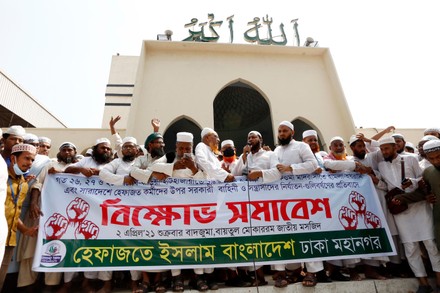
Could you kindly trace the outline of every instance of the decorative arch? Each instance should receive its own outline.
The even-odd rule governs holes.
[[[247,142],[247,134],[252,130],[256,130],[261,133],[265,144],[274,147],[271,113],[271,109],[267,98],[254,86],[250,83],[241,79],[237,79],[226,86],[218,93],[213,102],[214,116],[214,128],[217,132],[221,140],[230,139],[234,141],[238,153],[241,153],[242,148]]]
[[[302,141],[302,135],[304,131],[312,129],[318,132],[318,143],[322,151],[326,145],[325,141],[324,143],[323,137],[319,129],[313,123],[306,119],[302,117],[298,117],[291,121],[294,126],[295,131],[294,135],[294,139],[298,141]]]
[[[200,135],[201,131],[201,127],[192,119],[184,115],[182,115],[173,120],[172,122],[163,134],[164,140],[166,143],[165,148],[165,152],[175,152],[176,137],[177,132],[188,132],[192,133],[194,137],[193,144],[194,148],[201,140]]]

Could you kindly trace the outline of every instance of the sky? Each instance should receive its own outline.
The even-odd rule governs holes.
[[[71,1],[53,0],[0,0],[0,70],[15,82],[70,128],[101,128],[105,97],[112,55],[116,54],[136,56],[140,55],[142,40],[154,40],[167,29],[173,30],[173,41],[180,41],[188,36],[188,29],[183,25],[198,17],[200,23],[206,21],[208,13],[213,13],[216,20],[223,20],[223,24],[218,30],[221,43],[229,43],[227,17],[234,15],[234,43],[246,43],[242,35],[250,27],[246,24],[256,17],[263,18],[266,14],[273,19],[272,27],[275,35],[279,32],[279,24],[283,22],[289,46],[294,45],[292,19],[298,19],[298,29],[302,44],[308,36],[319,42],[318,46],[329,48],[348,104],[356,127],[381,128],[393,125],[397,128],[418,128],[439,127],[440,68],[439,3],[435,0],[406,1],[384,0],[305,0],[273,1],[223,0],[219,1],[203,0],[186,1],[84,0]]]

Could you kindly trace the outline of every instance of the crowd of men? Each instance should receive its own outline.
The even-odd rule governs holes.
[[[82,157],[73,142],[65,142],[58,146],[56,158],[50,158],[51,140],[28,133],[20,126],[11,126],[1,134],[0,181],[0,201],[5,203],[5,208],[0,210],[0,290],[4,284],[11,259],[16,251],[19,271],[15,286],[29,292],[37,292],[37,283],[44,284],[46,289],[59,292],[70,292],[74,281],[81,277],[83,292],[111,292],[116,273],[111,271],[48,273],[38,275],[32,268],[39,219],[42,215],[40,208],[42,200],[41,191],[47,174],[63,173],[81,174],[86,177],[97,176],[105,182],[117,185],[131,185],[141,182],[148,183],[151,179],[163,180],[169,177],[203,179],[213,179],[223,182],[233,182],[236,176],[247,176],[248,180],[275,181],[288,174],[296,175],[327,172],[358,172],[370,176],[383,209],[397,252],[396,256],[361,259],[356,258],[340,260],[277,264],[271,266],[230,268],[226,270],[209,268],[201,269],[146,272],[130,271],[131,287],[133,292],[183,292],[187,278],[189,286],[199,291],[215,290],[219,288],[218,283],[225,282],[226,286],[246,287],[267,285],[267,275],[271,274],[275,287],[282,288],[299,281],[305,286],[312,287],[319,282],[362,280],[361,272],[367,278],[383,280],[387,278],[415,276],[419,282],[418,293],[433,291],[427,280],[426,259],[430,261],[429,269],[436,275],[436,292],[440,292],[440,255],[436,237],[440,237],[440,222],[439,203],[436,199],[440,194],[440,128],[426,129],[416,148],[400,134],[393,134],[394,128],[390,127],[370,138],[366,138],[363,134],[353,134],[347,142],[338,135],[329,140],[329,153],[320,150],[317,131],[311,129],[302,133],[303,141],[294,141],[294,125],[288,121],[282,121],[278,126],[278,144],[273,151],[265,145],[261,133],[256,130],[248,132],[247,141],[239,157],[233,141],[228,139],[221,142],[215,130],[205,127],[201,132],[201,142],[194,147],[193,142],[194,134],[187,132],[177,132],[175,152],[165,154],[163,137],[159,132],[160,122],[157,118],[152,120],[153,131],[141,147],[134,137],[121,138],[115,128],[120,116],[110,119],[110,128],[113,142],[106,138],[98,138],[92,148]],[[389,206],[401,208],[400,213],[391,213]],[[351,150],[352,156],[347,153],[346,145]],[[22,234],[17,242],[17,230]]]

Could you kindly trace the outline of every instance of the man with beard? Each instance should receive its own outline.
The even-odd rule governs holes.
[[[395,140],[396,143],[397,153],[402,155],[406,155],[417,156],[412,153],[408,152],[405,151],[405,147],[406,143],[404,136],[402,134],[396,133],[397,134],[393,134],[392,136]]]
[[[50,139],[47,137],[40,137],[38,138],[39,142],[39,149],[38,154],[42,155],[49,156],[49,152],[51,148],[51,139]]]
[[[162,164],[167,162],[164,149],[165,145],[163,138],[161,134],[157,132],[154,132],[148,136],[145,142],[144,146],[147,152],[142,156],[137,157],[132,167],[130,172],[130,176],[141,182],[146,183],[153,177],[159,180],[165,179],[167,175],[157,172],[152,171],[150,168],[153,164],[161,162]]]
[[[23,127],[18,125],[14,125],[10,127],[2,134],[3,151],[2,149],[1,155],[7,164],[8,168],[10,164],[10,158],[12,147],[17,144],[22,144],[23,142],[23,137],[26,133]]]
[[[324,163],[323,156],[329,155],[325,152],[320,150],[320,148],[318,142],[318,136],[316,131],[314,130],[307,130],[303,132],[303,142],[309,145],[315,157],[318,164],[318,168],[315,171],[315,173],[319,174],[325,169],[324,167]]]
[[[288,121],[283,121],[279,124],[278,131],[278,141],[279,145],[275,148],[274,152],[277,157],[279,162],[276,167],[277,167],[278,171],[284,175],[288,175],[293,174],[293,175],[310,174],[316,170],[318,166],[317,162],[310,148],[306,143],[293,140],[294,131],[294,127],[292,123]],[[281,288],[286,287],[289,283],[286,277],[285,264],[275,264],[273,267],[276,272],[274,275],[275,283],[275,287]],[[320,271],[319,267],[316,271]]]
[[[40,208],[41,204],[41,191],[47,174],[61,173],[70,165],[76,162],[76,146],[70,142],[65,142],[60,145],[57,155],[57,161],[52,161],[45,165],[37,177],[36,183],[32,186],[30,195],[31,199],[30,200],[29,217],[37,224],[40,216],[42,215]],[[20,269],[19,276],[22,275],[22,284],[30,284],[34,283],[37,277],[36,273],[32,271],[32,264],[36,243],[36,238],[29,238],[26,243],[20,241],[19,248],[23,249],[23,255],[20,264]],[[60,282],[62,273],[45,273],[45,284],[48,286],[57,286]],[[64,279],[66,290],[70,287],[74,273],[69,272],[65,272]]]
[[[137,156],[137,142],[135,138],[131,137],[125,137],[122,141],[122,145],[121,152],[122,156],[110,162],[103,167],[99,175],[101,180],[108,183],[116,185],[133,185],[137,180],[129,175],[133,164]]]
[[[193,151],[193,134],[188,132],[180,132],[176,134],[176,149],[174,154],[173,152],[173,158],[168,154],[169,159],[167,163],[159,162],[151,166],[151,170],[154,172],[163,173],[164,175],[176,178],[184,178],[205,179],[204,173],[200,170],[198,168],[194,160]],[[208,274],[212,273],[213,269],[208,269],[198,268],[193,270],[196,276],[196,278],[190,281],[190,286],[202,292],[208,290],[209,288],[204,277],[204,272]],[[180,269],[171,269],[172,279],[172,288],[173,292],[184,292],[184,284]]]
[[[112,157],[111,142],[106,138],[97,139],[95,144],[92,148],[92,156],[84,158],[78,162],[66,168],[64,172],[67,173],[78,174],[80,173],[87,177],[90,177],[94,175],[99,175],[100,171],[104,166],[106,164],[110,162]]]
[[[265,150],[262,148],[263,144],[263,140],[261,134],[257,131],[250,131],[248,135],[248,142],[243,149],[243,153],[239,158],[237,164],[233,170],[232,174],[239,176],[247,173],[247,178],[250,180],[257,180],[258,178],[262,178],[263,182],[270,182],[278,180],[281,178],[281,173],[278,171],[277,166],[279,162],[277,157],[274,152]]]
[[[90,177],[94,175],[99,175],[101,170],[105,165],[111,161],[112,151],[110,141],[106,138],[97,139],[95,144],[92,148],[92,156],[84,158],[78,162],[71,165],[65,169],[65,173],[79,174],[80,173],[87,177]],[[111,292],[111,287],[112,271],[100,271],[98,272],[84,272],[84,277],[83,288],[85,292],[90,292],[94,291],[91,285],[90,280],[99,278],[100,280],[104,281],[104,285],[101,292]]]
[[[235,180],[234,176],[230,174],[225,170],[221,166],[221,162],[217,159],[218,151],[218,146],[219,140],[218,135],[213,129],[209,128],[204,128],[201,133],[202,142],[197,145],[195,149],[195,160],[197,164],[203,171],[208,179],[215,179],[222,182],[231,182]]]
[[[108,183],[121,186],[122,185],[132,185],[136,183],[136,179],[130,176],[130,171],[135,160],[136,159],[138,150],[137,141],[134,137],[125,137],[121,142],[121,152],[119,157],[113,160],[104,166],[101,171],[99,175],[100,179],[105,182]],[[132,270],[130,271],[132,282],[132,291],[135,292],[140,289],[138,287],[138,282],[141,277],[141,271]]]
[[[421,255],[420,247],[418,242],[422,240],[430,259],[433,271],[436,271],[437,281],[437,286],[440,287],[440,255],[434,239],[433,226],[433,218],[431,208],[426,201],[420,201],[408,205],[408,209],[398,214],[394,215],[396,225],[398,229],[401,241],[404,246],[406,256],[409,264],[414,274],[418,278],[419,284],[419,288],[417,292],[432,292],[432,288],[429,285],[426,272]],[[397,153],[397,146],[393,137],[387,137],[379,140],[380,149],[382,153],[384,161],[378,164],[379,171],[388,186],[388,191],[397,188],[402,189],[406,193],[414,191],[418,186],[418,178],[422,176],[422,171],[419,165],[416,157],[412,156],[401,155]],[[402,172],[406,178],[402,178]]]
[[[385,199],[385,194],[387,191],[387,185],[381,179],[380,173],[372,169],[373,162],[368,155],[362,133],[357,135],[352,135],[349,140],[349,145],[352,152],[354,161],[362,164],[365,168],[366,173],[370,176],[374,185],[383,211],[397,250],[398,248],[397,242],[398,232],[396,228],[393,215],[388,210]],[[368,278],[382,280],[387,279],[376,271],[380,265],[380,262],[388,262],[390,260],[396,274],[398,270],[394,267],[401,263],[400,255],[399,252],[397,256],[373,258],[371,259],[365,259],[362,261],[365,266],[365,276]]]

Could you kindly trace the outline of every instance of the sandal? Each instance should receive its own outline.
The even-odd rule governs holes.
[[[287,287],[289,283],[286,279],[286,278],[282,276],[278,276],[275,281],[275,282],[274,286],[278,288],[282,288]]]
[[[141,284],[142,292],[144,293],[148,293],[150,290],[150,284],[146,282],[142,282]]]
[[[159,282],[154,285],[154,289],[156,293],[165,293],[167,289],[166,288],[162,282]]]
[[[199,290],[197,291],[203,292],[207,291],[209,288],[205,280],[204,280],[202,275],[200,276],[198,276],[194,279],[190,281],[190,286],[194,289]]]
[[[181,275],[179,275],[174,277],[173,276],[172,284],[172,288],[173,292],[183,292],[184,290],[184,284]]]
[[[305,287],[312,287],[316,286],[317,282],[317,279],[316,274],[307,272],[302,281],[302,285]]]

